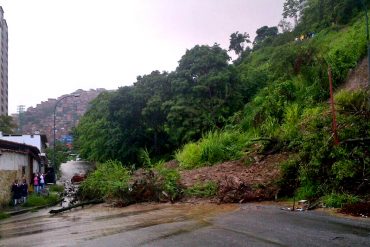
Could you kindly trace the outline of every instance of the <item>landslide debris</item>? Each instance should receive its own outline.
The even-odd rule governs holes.
[[[180,171],[181,178],[180,182],[185,188],[189,188],[197,184],[204,183],[212,181],[218,184],[218,190],[215,199],[221,203],[243,202],[264,200],[273,199],[279,191],[278,181],[281,177],[280,163],[288,159],[289,155],[288,153],[279,153],[267,156],[255,154],[251,156],[253,160],[252,164],[246,165],[246,159],[226,162],[207,167],[197,168],[199,169]]]

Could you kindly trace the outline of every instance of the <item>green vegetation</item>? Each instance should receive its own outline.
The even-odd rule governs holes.
[[[4,116],[0,116],[0,131],[4,133],[5,134],[14,134],[17,127],[17,125],[14,121],[14,120],[11,116],[7,116],[3,115]]]
[[[80,191],[83,197],[88,198],[108,198],[119,197],[123,194],[129,190],[128,183],[130,176],[130,171],[122,166],[121,162],[113,161],[109,161],[98,165],[95,171],[89,175],[87,179],[83,181],[80,187]]]
[[[237,131],[231,131],[219,132],[215,132],[210,132],[206,135],[199,141],[195,143],[189,143],[184,146],[181,150],[176,153],[175,157],[180,163],[180,167],[184,169],[192,169],[203,166],[208,165],[212,165],[218,162],[240,159],[243,155],[243,150],[249,137],[245,134]]]
[[[48,185],[49,189],[49,192],[53,193],[52,192],[62,193],[64,191],[64,187],[63,185],[53,184],[52,185]]]
[[[149,155],[155,160],[169,160],[174,153],[182,169],[191,169],[203,166],[209,166],[219,162],[241,158],[258,145],[250,145],[261,139],[258,151],[267,154],[286,150],[295,155],[289,162],[282,164],[283,178],[280,182],[283,193],[289,196],[296,194],[297,198],[316,199],[326,195],[364,195],[369,192],[370,166],[369,146],[370,130],[370,90],[342,91],[335,94],[339,144],[335,146],[331,127],[332,118],[328,102],[329,95],[328,70],[332,71],[335,90],[344,82],[350,72],[366,54],[366,34],[361,2],[350,0],[308,0],[302,6],[299,0],[285,0],[283,18],[279,25],[284,32],[278,33],[277,28],[264,26],[258,29],[254,44],[250,46],[249,34],[236,32],[230,35],[230,50],[239,56],[232,64],[226,50],[217,45],[197,45],[183,55],[176,70],[172,72],[153,71],[150,75],[138,76],[133,86],[123,87],[116,91],[104,94],[96,99],[76,129],[76,144],[83,158],[104,163],[108,160],[118,160],[127,167],[154,167]],[[108,162],[106,166],[113,166],[111,172],[121,174],[117,177],[106,178],[106,185],[115,189],[104,188],[104,184],[98,184],[96,174],[86,181],[85,193],[102,197],[116,195],[118,191],[127,189],[128,172],[121,164]],[[164,181],[162,189],[173,198],[178,195],[178,173],[161,165],[155,168]],[[289,21],[288,17],[293,18],[295,27]],[[305,37],[296,41],[295,37]]]
[[[179,182],[180,178],[180,174],[177,170],[165,167],[163,163],[158,163],[154,168],[154,170],[158,173],[157,182],[157,190],[161,193],[163,194],[172,201],[176,200],[177,199],[181,196],[182,190],[182,189]]]
[[[359,202],[360,201],[358,197],[348,194],[341,194],[333,193],[327,195],[322,198],[323,203],[328,207],[340,208],[341,207],[345,204],[354,204]]]
[[[59,173],[59,169],[61,164],[67,162],[68,160],[70,151],[67,146],[65,146],[62,142],[56,141],[55,150],[55,164],[57,173]],[[51,158],[52,159],[54,159],[54,147],[48,147],[46,150],[47,156]]]
[[[0,220],[5,219],[10,217],[10,215],[4,212],[0,212]]]
[[[206,198],[211,197],[216,195],[218,187],[217,183],[216,183],[212,181],[208,181],[204,183],[197,183],[191,187],[186,189],[185,191],[185,195],[189,196],[200,197],[204,197]]]
[[[58,203],[59,197],[57,194],[51,193],[50,194],[46,196],[42,196],[34,194],[29,195],[26,202],[21,206],[26,207],[34,207],[52,205]]]

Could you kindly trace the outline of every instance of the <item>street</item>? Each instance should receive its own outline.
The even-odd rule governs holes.
[[[220,205],[204,203],[198,204],[144,204],[134,205],[124,208],[114,208],[104,204],[74,210],[53,216],[48,214],[49,209],[23,215],[15,216],[0,223],[0,246],[110,246],[370,246],[370,219],[353,219],[330,216],[326,213],[318,211],[300,212],[282,211],[279,206],[261,203]]]

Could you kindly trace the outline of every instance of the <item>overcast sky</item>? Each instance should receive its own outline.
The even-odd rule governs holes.
[[[228,48],[230,34],[236,31],[249,33],[253,38],[257,28],[265,25],[276,26],[281,18],[283,0],[0,0],[9,29],[9,113],[16,113],[17,105],[34,106],[42,101],[81,89],[87,90],[97,88],[116,89],[121,86],[132,85],[138,75],[147,74],[154,70],[173,71],[186,49],[190,49],[197,44],[205,44],[212,45],[216,42],[226,49]]]

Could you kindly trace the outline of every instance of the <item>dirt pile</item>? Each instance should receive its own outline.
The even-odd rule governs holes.
[[[367,217],[365,218],[370,217],[370,202],[360,202],[360,203],[345,205],[343,207],[339,212],[344,214],[348,214],[354,216]]]
[[[252,155],[253,161],[251,164],[247,165],[245,160],[232,161],[223,163],[208,167],[204,167],[187,171],[181,171],[181,183],[186,189],[196,184],[205,183],[212,180],[218,184],[218,190],[216,198],[219,202],[242,202],[264,200],[274,198],[279,191],[279,187],[277,183],[281,176],[280,167],[280,163],[288,159],[289,155],[290,154],[284,153],[265,156],[261,155]]]

